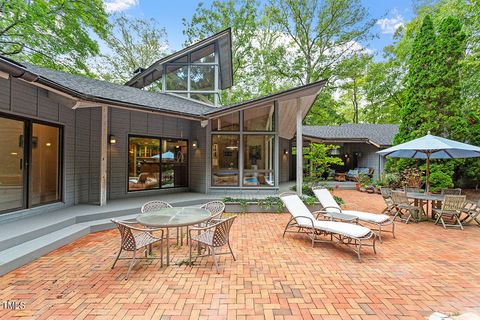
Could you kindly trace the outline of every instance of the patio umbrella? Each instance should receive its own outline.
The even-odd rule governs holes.
[[[480,157],[480,147],[467,144],[432,135],[430,133],[420,138],[415,139],[405,143],[394,146],[390,148],[379,151],[377,153],[383,156],[398,158],[407,158],[426,159],[426,191],[429,192],[430,159],[448,159],[463,158]]]

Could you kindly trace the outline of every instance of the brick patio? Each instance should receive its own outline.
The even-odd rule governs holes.
[[[247,214],[239,216],[232,230],[232,241],[237,263],[227,256],[220,257],[221,274],[217,274],[210,259],[205,258],[195,267],[173,265],[161,269],[158,262],[137,264],[127,281],[123,280],[126,270],[126,261],[120,261],[113,271],[110,267],[118,248],[119,236],[116,230],[89,235],[0,278],[0,300],[24,301],[26,309],[19,311],[0,310],[0,319],[18,317],[47,319],[88,319],[92,318],[119,319],[224,319],[228,318],[249,319],[370,319],[382,318],[397,319],[423,318],[435,311],[447,313],[480,312],[480,227],[469,226],[464,230],[445,230],[431,223],[409,224],[397,223],[397,240],[387,233],[375,256],[370,249],[364,250],[363,263],[358,263],[353,252],[328,244],[317,244],[314,249],[306,238],[295,235],[280,236],[289,217],[285,214]],[[383,208],[382,197],[351,191],[336,191],[347,201],[349,206],[377,212]],[[176,257],[186,257],[186,248],[174,249]]]

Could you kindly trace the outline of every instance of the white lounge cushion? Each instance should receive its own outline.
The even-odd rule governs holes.
[[[283,196],[281,198],[288,210],[296,219],[297,223],[301,226],[312,228],[312,219],[314,223],[314,227],[327,232],[339,234],[349,237],[359,238],[368,234],[371,230],[368,228],[358,225],[348,223],[332,221],[316,220],[315,218],[305,205],[298,195],[289,195]],[[310,218],[311,219],[302,218],[302,216]]]
[[[329,232],[343,235],[348,237],[361,238],[365,236],[371,232],[369,228],[362,226],[354,224],[342,222],[317,220],[314,222],[315,228]]]
[[[335,200],[331,193],[326,189],[314,189],[314,193],[320,202],[321,206],[325,208],[325,211],[334,213],[339,212],[357,217],[360,220],[368,222],[381,223],[388,221],[390,219],[388,215],[371,213],[352,210],[342,210]],[[341,210],[334,209],[336,208]]]
[[[391,218],[387,215],[383,214],[379,214],[364,212],[352,210],[343,210],[342,213],[355,216],[360,220],[368,222],[381,223],[388,221]]]
[[[305,205],[298,195],[289,195],[281,197],[281,199],[290,213],[295,217],[298,224],[303,226],[307,226],[311,227],[313,222],[309,219],[316,220],[316,219]],[[301,218],[301,216],[311,218],[310,219],[304,218]]]

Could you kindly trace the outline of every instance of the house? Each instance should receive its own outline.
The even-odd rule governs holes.
[[[397,133],[399,128],[399,124],[342,124],[337,126],[304,126],[303,130],[304,144],[313,143],[317,143],[330,144],[339,146],[338,152],[335,150],[335,155],[341,157],[345,165],[335,167],[336,172],[347,172],[355,168],[371,168],[374,170],[373,177],[378,178],[384,170],[385,158],[375,152],[392,146],[394,138]]]
[[[294,136],[301,142],[303,120],[325,82],[321,81],[229,106],[221,106],[219,90],[232,87],[231,32],[227,29],[159,60],[146,69],[140,69],[125,86],[44,68],[0,56],[0,213],[23,215],[39,214],[80,204],[106,204],[109,200],[190,191],[201,193],[241,192],[246,190],[273,194],[282,182],[289,180],[290,157],[285,152]],[[302,155],[298,154],[297,162],[302,163]]]

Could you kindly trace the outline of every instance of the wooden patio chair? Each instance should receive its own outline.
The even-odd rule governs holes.
[[[441,195],[461,195],[462,191],[462,189],[460,188],[451,189],[449,188],[444,188],[442,189],[441,190]]]
[[[423,213],[423,208],[419,205],[412,204],[409,200],[405,192],[403,191],[392,191],[392,200],[395,206],[396,212],[393,219],[394,221],[398,217],[407,224],[411,219],[417,222],[420,220],[421,216],[424,212]],[[404,214],[406,215],[408,212],[408,217],[404,219]]]
[[[480,214],[480,200],[478,200],[478,202],[467,201],[463,211],[466,215],[461,221],[462,225],[472,223],[470,222],[475,221],[480,227],[480,222],[479,218]]]
[[[136,253],[139,249],[144,249],[145,253],[145,257],[139,258],[137,259],[153,259],[148,257],[148,253],[150,250],[152,244],[160,242],[160,255],[161,265],[163,268],[163,230],[159,229],[144,228],[140,228],[133,226],[134,223],[125,221],[121,221],[114,219],[110,219],[117,227],[121,236],[121,243],[119,251],[111,269],[115,267],[117,261],[127,259],[131,260],[129,266],[125,279],[127,280],[130,272],[137,260]],[[128,251],[133,252],[132,258],[120,258],[122,251]],[[157,237],[152,234],[153,231],[161,233],[161,237]]]
[[[393,215],[394,211],[396,211],[396,208],[391,196],[392,190],[389,188],[381,187],[380,189],[382,197],[386,205],[387,206],[383,209],[382,213]]]
[[[465,195],[446,195],[440,209],[434,208],[433,207],[432,212],[437,216],[435,224],[441,222],[444,228],[451,227],[460,227],[463,231],[463,226],[461,222],[460,217],[465,207],[466,197]],[[446,218],[449,223],[448,224],[444,223]]]
[[[192,241],[196,241],[200,245],[204,245],[208,247],[208,253],[204,255],[199,255],[196,257],[211,256],[215,265],[217,273],[219,273],[219,269],[217,261],[217,255],[226,254],[231,254],[235,262],[236,260],[231,247],[229,237],[230,230],[236,217],[237,216],[233,216],[226,219],[220,220],[216,223],[205,227],[191,227],[189,230],[190,245],[189,256],[189,261],[192,265]],[[216,251],[219,247],[228,246],[229,252],[220,253]],[[191,235],[195,231],[200,232],[198,235]]]
[[[405,187],[405,192],[410,193],[424,193],[425,191],[424,189],[416,187]]]

